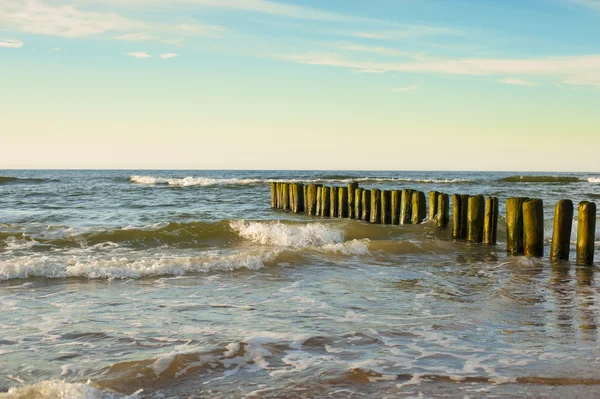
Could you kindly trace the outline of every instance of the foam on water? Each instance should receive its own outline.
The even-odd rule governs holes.
[[[57,398],[80,399],[132,399],[137,398],[141,390],[129,396],[124,396],[114,393],[93,388],[89,383],[73,383],[57,380],[49,380],[30,385],[26,385],[10,389],[7,393],[0,393],[0,399],[27,399],[31,398],[40,399],[53,399]]]
[[[136,175],[130,177],[131,182],[139,184],[145,184],[149,185],[164,184],[174,186],[180,186],[184,187],[189,186],[203,186],[226,185],[244,185],[259,184],[265,181],[262,179],[239,179],[235,178],[227,179],[221,179],[201,177],[170,178],[147,176],[140,176]]]

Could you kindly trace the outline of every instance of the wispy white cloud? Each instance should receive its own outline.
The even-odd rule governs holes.
[[[163,53],[162,55],[161,53],[159,57],[162,59],[168,59],[173,58],[178,56],[178,54],[176,53]]]
[[[572,3],[586,7],[594,9],[598,11],[600,11],[600,0],[568,0]]]
[[[545,57],[529,59],[496,59],[476,58],[454,59],[430,59],[423,61],[387,62],[368,61],[345,58],[336,55],[326,54],[294,54],[281,57],[282,59],[298,63],[310,65],[318,65],[347,68],[353,70],[375,70],[389,72],[427,73],[477,76],[502,75],[523,75],[556,77],[574,84],[583,84],[596,85],[600,84],[600,55],[571,56],[561,57]]]
[[[537,83],[524,80],[516,78],[506,78],[499,80],[499,82],[510,85],[528,86],[532,87],[535,86],[539,86],[539,84]]]
[[[392,92],[402,92],[414,90],[420,87],[421,86],[414,84],[416,85],[411,85],[409,86],[396,88],[392,89]]]
[[[136,33],[131,33],[115,36],[114,35],[113,39],[127,41],[146,41],[154,39],[155,37],[145,32],[140,32]]]
[[[22,41],[12,40],[3,40],[5,41],[0,41],[0,48],[21,48],[23,44],[23,42]]]
[[[170,39],[162,40],[163,43],[172,45],[177,46],[182,46],[185,38],[181,37],[183,38],[175,39]]]
[[[208,25],[197,23],[190,23],[186,24],[181,24],[176,27],[183,33],[200,36],[205,36],[220,37],[227,29],[221,26],[216,26]]]
[[[152,56],[146,52],[128,52],[130,53],[125,53],[125,55],[140,59],[150,58]]]
[[[353,43],[343,43],[337,47],[341,50],[345,50],[349,51],[371,53],[388,56],[396,56],[407,57],[414,58],[419,56],[413,53],[400,51],[395,49],[379,46],[369,46],[361,45]]]
[[[350,36],[367,39],[382,40],[400,40],[418,37],[433,36],[464,36],[464,32],[456,29],[435,26],[423,25],[410,25],[402,24],[398,29],[394,29],[372,32],[367,32],[363,31],[359,32],[353,32],[349,34]]]
[[[47,51],[51,53],[53,52],[57,52],[61,50],[60,48],[52,48]]]

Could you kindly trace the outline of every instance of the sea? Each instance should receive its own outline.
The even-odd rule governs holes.
[[[597,220],[594,267],[575,266],[576,220],[573,226],[571,261],[553,264],[548,260],[554,207],[560,199],[600,202],[600,173],[336,171],[97,170],[0,170],[0,398],[427,398],[448,397],[471,398],[505,397],[600,398],[600,352],[598,324],[600,320],[600,224]],[[440,231],[431,220],[418,225],[391,226],[289,213],[270,208],[270,185],[274,181],[316,183],[341,187],[356,181],[362,188],[407,189],[499,197],[500,209],[498,244],[493,246],[451,240],[450,228]],[[510,197],[542,198],[545,217],[545,257],[536,259],[506,254],[505,200]]]

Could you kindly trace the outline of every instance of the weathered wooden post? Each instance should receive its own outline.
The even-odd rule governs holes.
[[[348,184],[348,217],[352,219],[357,218],[354,214],[355,208],[355,191],[358,187],[358,183],[356,182],[352,182]]]
[[[289,192],[290,206],[290,210],[295,213],[297,208],[296,204],[297,192],[297,188],[296,184],[290,182],[289,187]]]
[[[530,257],[542,257],[544,253],[544,226],[543,203],[542,199],[530,199],[523,202],[522,206],[523,210],[523,239],[524,255]]]
[[[308,211],[308,187],[307,185],[303,185],[303,202],[304,200],[303,208],[303,212],[307,213]]]
[[[276,184],[275,182],[271,182],[270,185],[271,203],[271,208],[276,208],[277,204],[276,195],[277,193],[276,188]]]
[[[346,187],[340,187],[338,191],[338,218],[347,218],[348,216],[348,188]]]
[[[329,216],[332,218],[336,218],[338,214],[338,188],[336,187],[331,187],[330,190],[330,197]]]
[[[311,216],[315,216],[316,212],[316,200],[317,188],[316,184],[312,183],[313,184],[309,184],[307,191],[307,210],[309,215]]]
[[[305,211],[304,204],[305,203],[304,198],[304,184],[301,183],[297,184],[297,185],[298,207],[297,213],[301,213]]]
[[[423,222],[426,217],[426,198],[424,193],[420,191],[415,191],[412,195],[412,216],[411,220],[412,224],[419,224]]]
[[[330,215],[330,195],[331,189],[328,187],[323,187],[321,194],[322,199],[321,202],[321,216],[325,217],[329,217]]]
[[[509,255],[521,255],[524,253],[523,240],[523,216],[522,205],[525,199],[526,198],[509,198],[506,202],[506,213],[507,235],[507,251]]]
[[[401,205],[400,220],[400,224],[410,224],[412,217],[412,198],[413,190],[407,189],[403,189],[401,195]]]
[[[354,206],[355,208],[353,214],[355,219],[361,219],[362,215],[362,193],[363,189],[359,187],[358,187],[354,190],[354,195],[355,197],[354,202]]]
[[[484,219],[485,215],[485,198],[481,195],[468,197],[467,208],[467,241],[474,243],[479,243],[483,242]]]
[[[578,212],[578,221],[576,261],[577,265],[585,266],[589,266],[593,265],[594,257],[595,234],[596,222],[596,204],[592,202],[583,201],[579,203]]]
[[[555,208],[552,241],[550,253],[550,257],[551,261],[569,261],[571,236],[574,210],[573,202],[567,199],[563,199],[558,202]]]
[[[388,190],[382,190],[381,193],[381,215],[380,213],[381,224],[391,224],[391,192]]]
[[[370,218],[370,222],[376,224],[381,223],[381,191],[378,189],[372,189],[371,192]]]
[[[396,225],[400,225],[401,197],[401,191],[397,190],[392,190],[390,193],[390,220],[391,224]]]
[[[290,209],[289,200],[289,185],[288,183],[284,183],[282,184],[283,200],[283,208],[281,209],[288,210]]]
[[[485,219],[484,224],[483,241],[485,244],[494,245],[497,243],[497,235],[499,212],[499,203],[497,197],[488,197],[486,200]]]
[[[322,216],[322,197],[323,199],[322,192],[324,187],[321,185],[317,185],[316,198],[316,210],[315,215],[318,216]]]
[[[438,196],[437,203],[438,206],[436,223],[439,228],[445,229],[449,222],[449,194],[440,193]]]
[[[452,214],[453,222],[452,239],[467,239],[468,210],[468,201],[469,195],[464,195],[456,194],[452,196]]]
[[[362,192],[361,202],[362,214],[361,220],[366,221],[366,222],[370,221],[371,197],[371,190],[363,189]]]
[[[429,192],[428,213],[428,219],[431,221],[435,220],[437,213],[439,192],[435,191],[431,191]]]

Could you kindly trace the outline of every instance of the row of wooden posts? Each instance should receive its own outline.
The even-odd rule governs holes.
[[[356,219],[376,224],[419,224],[428,219],[435,222],[438,228],[444,229],[448,226],[450,218],[449,195],[435,191],[429,192],[428,213],[425,193],[411,189],[395,190],[363,189],[355,181],[344,187],[329,187],[318,184],[272,182],[271,187],[271,207],[293,212],[323,217]],[[495,245],[497,241],[499,206],[498,198],[456,194],[452,196],[452,239]],[[541,199],[519,198],[509,198],[506,203],[507,252],[511,255],[523,255],[531,257],[542,257],[544,253],[544,226],[543,203]],[[555,209],[554,226],[550,255],[551,261],[569,261],[573,215],[573,204],[571,200],[560,200]],[[584,201],[579,204],[576,261],[578,265],[592,265],[594,261],[596,213],[596,203]]]

